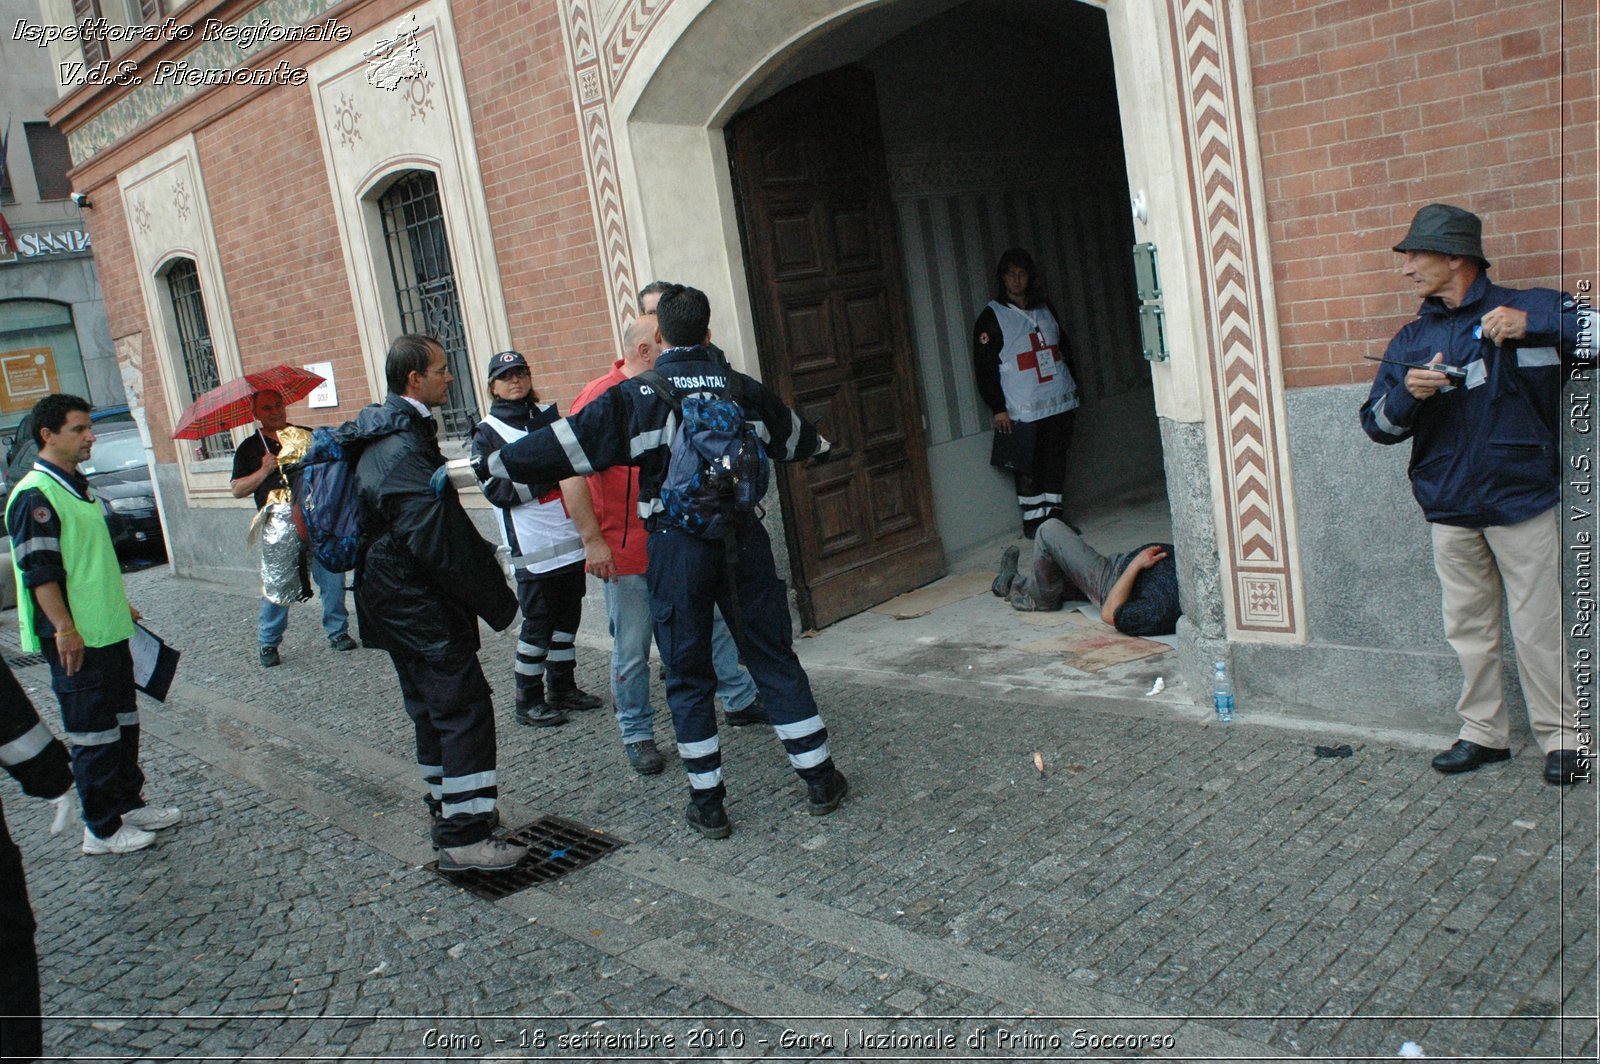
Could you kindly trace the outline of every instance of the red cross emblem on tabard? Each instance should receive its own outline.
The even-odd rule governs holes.
[[[1019,370],[1033,369],[1036,373],[1037,379],[1041,382],[1054,380],[1054,366],[1056,362],[1056,345],[1049,344],[1041,332],[1035,331],[1030,334],[1031,350],[1020,353],[1017,357]]]

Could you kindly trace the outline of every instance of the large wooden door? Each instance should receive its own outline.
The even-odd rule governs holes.
[[[934,519],[924,432],[873,84],[867,71],[847,68],[804,81],[735,118],[727,128],[730,153],[764,382],[818,424],[838,456],[821,466],[782,465],[779,483],[801,617],[806,626],[823,626],[944,575],[944,558]]]

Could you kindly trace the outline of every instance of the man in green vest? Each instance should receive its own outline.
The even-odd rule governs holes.
[[[128,603],[119,565],[101,507],[79,465],[89,459],[95,440],[88,402],[74,395],[52,394],[33,407],[38,458],[13,491],[5,510],[18,595],[18,622],[23,650],[45,654],[60,707],[85,826],[84,854],[126,854],[152,845],[155,831],[179,823],[179,808],[147,806],[142,796],[144,777],[138,765],[139,723],[129,642],[140,614]]]

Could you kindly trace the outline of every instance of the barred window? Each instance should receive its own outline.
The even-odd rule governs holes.
[[[468,437],[479,420],[473,388],[474,373],[467,350],[464,326],[436,177],[425,171],[410,171],[393,184],[378,201],[397,307],[403,332],[434,336],[444,346],[449,370],[455,376],[442,414],[446,433],[451,439]]]
[[[165,277],[190,402],[221,384],[203,297],[194,260],[180,259],[166,270]],[[195,450],[196,456],[203,459],[225,456],[233,449],[230,435],[225,432],[212,435],[199,442]]]

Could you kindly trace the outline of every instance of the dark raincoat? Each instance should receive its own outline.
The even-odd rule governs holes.
[[[436,441],[436,421],[422,415],[404,399],[391,394],[383,405],[370,405],[336,431],[339,442],[356,462],[356,479],[361,512],[363,554],[354,588],[361,640],[365,645],[399,654],[414,654],[431,662],[453,661],[480,648],[477,618],[502,631],[516,618],[518,606],[491,545],[480,535],[448,483],[438,496],[429,484],[434,472],[446,463]]]

